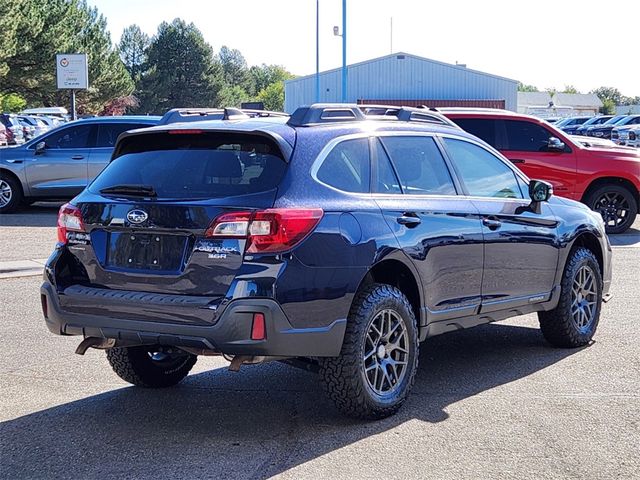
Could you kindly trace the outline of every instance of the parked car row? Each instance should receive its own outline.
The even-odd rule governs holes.
[[[580,135],[608,139],[612,139],[613,130],[620,127],[627,126],[631,126],[640,124],[640,115],[634,114],[632,115],[602,115],[589,117],[583,116],[569,117],[555,123],[555,126],[570,135]]]
[[[640,124],[635,124],[633,125],[617,126],[612,130],[611,135],[611,140],[616,144],[621,146],[636,147],[636,148],[640,147]]]
[[[17,145],[21,144],[25,142],[25,135],[23,126],[21,125],[17,115],[13,114],[4,113],[0,113],[0,123],[2,123],[5,128],[5,132],[6,140],[7,145]]]
[[[0,116],[0,122],[3,126],[4,136],[4,141],[0,135],[0,145],[19,145],[43,134],[61,124],[63,122],[57,122],[49,117],[33,115],[2,113]]]

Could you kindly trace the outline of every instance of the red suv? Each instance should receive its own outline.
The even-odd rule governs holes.
[[[557,128],[538,118],[503,110],[450,108],[439,110],[462,128],[483,140],[498,150],[531,178],[544,179],[552,183],[556,194],[582,202],[601,214],[605,222],[607,233],[622,233],[632,226],[638,211],[640,183],[640,152],[629,149],[608,149],[583,146]]]

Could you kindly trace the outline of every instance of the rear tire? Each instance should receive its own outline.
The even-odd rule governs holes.
[[[550,311],[538,313],[540,328],[545,339],[553,345],[559,347],[574,348],[584,346],[592,340],[598,324],[601,310],[603,281],[597,260],[590,250],[583,248],[579,248],[572,251],[565,267],[562,280],[560,299],[556,308]]]
[[[22,188],[19,181],[11,175],[4,173],[0,173],[0,214],[11,213],[15,211],[22,201],[23,195]]]
[[[613,184],[608,184],[600,187],[589,194],[585,202],[591,209],[600,213],[605,223],[605,229],[608,234],[617,234],[622,233],[629,229],[634,223],[638,210],[636,199],[631,191],[624,186]]]
[[[197,356],[189,354],[174,347],[146,346],[138,346],[134,347],[125,347],[111,348],[106,351],[107,358],[113,369],[119,377],[133,385],[150,388],[156,388],[167,387],[175,385],[185,378],[197,360]]]
[[[347,326],[340,356],[320,359],[320,374],[324,388],[339,410],[349,416],[365,419],[380,419],[394,414],[406,400],[413,385],[418,363],[418,338],[416,320],[410,304],[401,291],[389,285],[373,284],[360,291],[354,300],[347,322]]]

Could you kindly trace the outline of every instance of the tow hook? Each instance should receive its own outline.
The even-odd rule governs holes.
[[[116,343],[116,339],[109,339],[97,337],[87,337],[79,344],[75,351],[76,354],[83,355],[85,354],[88,348],[106,349],[114,347]]]

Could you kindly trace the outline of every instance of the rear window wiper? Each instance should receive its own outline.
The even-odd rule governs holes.
[[[128,196],[136,196],[153,197],[157,197],[157,193],[153,187],[148,185],[122,184],[120,185],[116,185],[104,188],[100,190],[100,194],[118,194]]]

